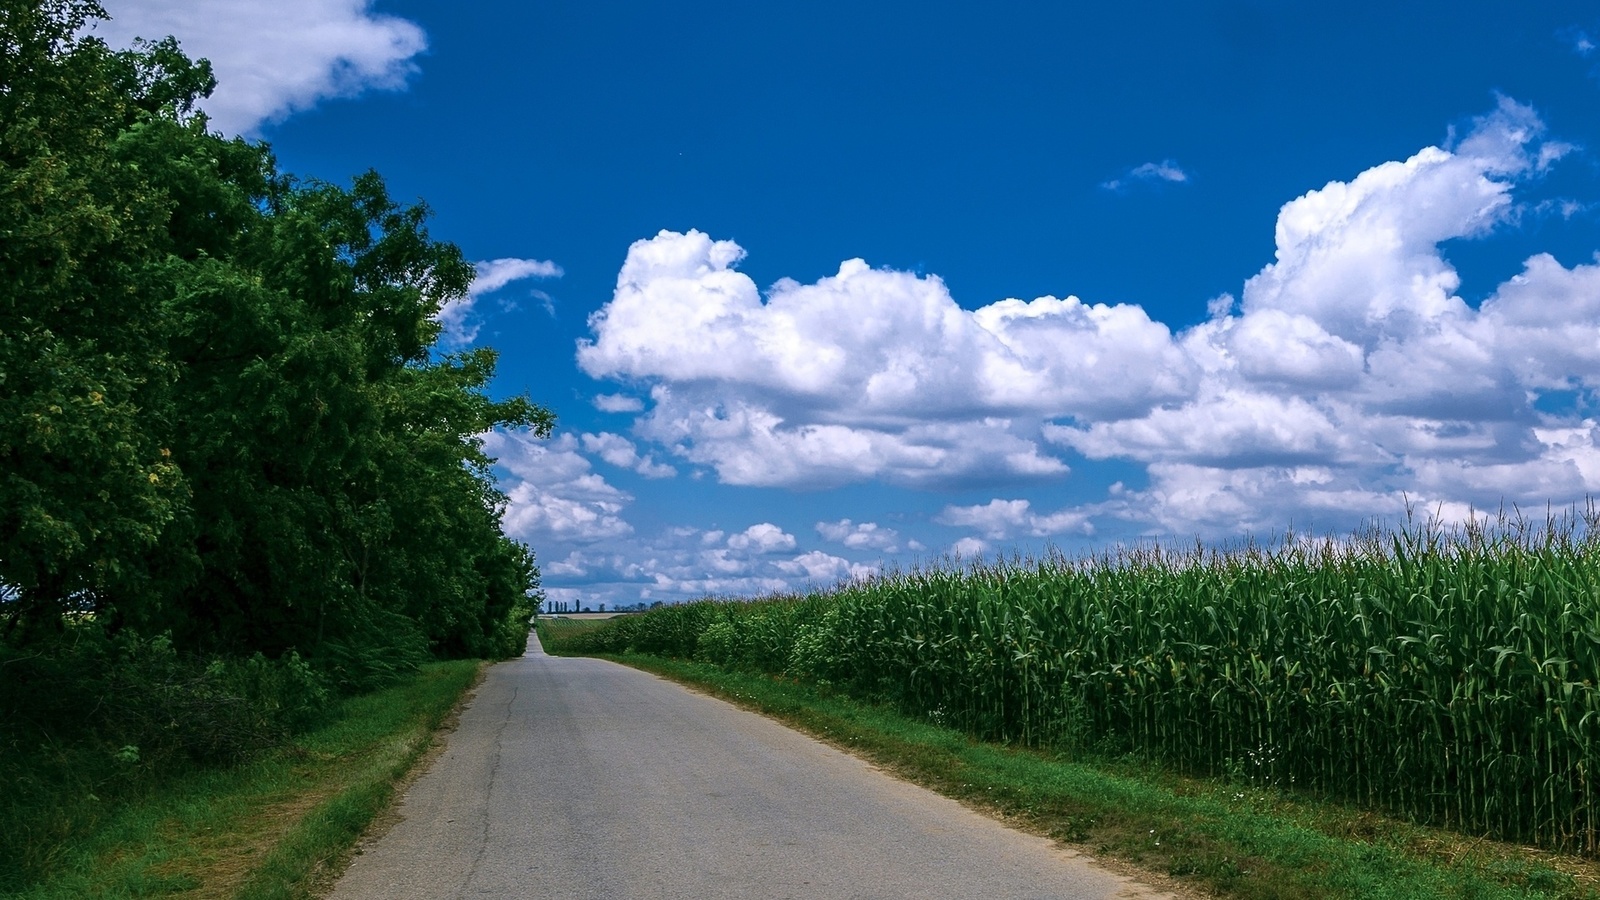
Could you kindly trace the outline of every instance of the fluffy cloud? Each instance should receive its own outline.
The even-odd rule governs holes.
[[[871,268],[861,260],[846,261],[835,276],[807,285],[781,280],[763,298],[753,281],[732,267],[745,255],[739,246],[692,231],[686,234],[665,232],[631,246],[612,300],[589,320],[595,337],[580,343],[578,363],[590,376],[653,383],[652,407],[635,432],[692,462],[712,467],[726,484],[822,486],[874,479],[917,485],[999,477],[1065,476],[1066,463],[1040,449],[1037,419],[1070,410],[1096,415],[1135,414],[1151,405],[1189,396],[1197,373],[1165,328],[1134,306],[1087,305],[1076,299],[1005,300],[972,312],[957,305],[939,278]]]
[[[1570,267],[1541,253],[1476,306],[1461,297],[1461,277],[1440,250],[1449,241],[1486,238],[1530,215],[1515,194],[1573,149],[1550,139],[1535,111],[1504,97],[1457,139],[1323,186],[1283,205],[1276,226],[1274,259],[1232,294],[1208,302],[1209,319],[1176,335],[1135,306],[1084,303],[1076,298],[1005,299],[971,310],[957,304],[939,278],[873,268],[855,259],[811,285],[782,279],[764,293],[736,268],[744,249],[697,232],[665,232],[631,247],[612,300],[589,320],[593,338],[579,344],[579,364],[590,375],[650,390],[633,433],[731,484],[812,487],[876,480],[915,486],[1063,477],[1072,455],[1144,465],[1147,485],[1081,508],[1041,515],[1019,500],[945,509],[939,522],[973,529],[987,541],[1088,532],[1097,520],[1122,519],[1139,529],[1217,535],[1317,520],[1332,528],[1403,511],[1408,501],[1447,516],[1504,502],[1567,502],[1600,490],[1600,426],[1586,415],[1600,399],[1600,264]],[[819,523],[818,534],[838,544],[857,535],[842,523]]]
[[[1475,338],[1491,349],[1495,358],[1514,373],[1519,384],[1534,391],[1563,390],[1578,387],[1592,391],[1600,387],[1600,336],[1595,327],[1600,320],[1600,264],[1565,269],[1549,254],[1539,254],[1526,261],[1523,272],[1504,284],[1482,306]]]
[[[845,559],[819,551],[810,551],[789,560],[776,563],[777,569],[789,575],[802,577],[808,586],[827,587],[842,581],[868,578],[877,571],[874,567],[852,563]]]
[[[1043,537],[1068,533],[1090,534],[1093,530],[1088,513],[1081,510],[1065,509],[1049,515],[1040,515],[1032,511],[1030,501],[1024,499],[1008,500],[994,499],[989,504],[968,506],[947,506],[936,519],[940,524],[978,529],[987,539],[1001,540],[1020,535]]]
[[[974,421],[916,422],[886,427],[855,426],[787,418],[753,401],[711,394],[692,388],[682,393],[659,387],[653,392],[656,408],[636,425],[638,435],[663,444],[688,461],[712,467],[723,482],[737,485],[821,487],[879,478],[910,485],[938,484],[993,473],[1021,476],[1065,475],[1069,469],[1061,460],[1041,453],[1038,442],[1013,433],[1013,420],[996,416]]]
[[[215,94],[202,104],[214,128],[230,134],[251,134],[266,122],[277,121],[328,98],[353,96],[369,89],[401,89],[415,69],[412,59],[427,48],[426,34],[414,22],[371,12],[371,0],[206,0],[104,0],[111,19],[95,25],[93,33],[115,46],[130,46],[135,38],[158,39],[173,34],[190,57],[210,59],[219,84]]]
[[[633,499],[595,472],[585,452],[621,461],[622,439],[608,434],[572,436],[541,440],[524,431],[495,431],[482,436],[486,451],[494,458],[508,502],[504,520],[508,534],[531,544],[539,553],[546,598],[593,608],[602,602],[614,607],[658,600],[676,602],[710,596],[747,596],[829,586],[843,579],[868,577],[877,567],[814,550],[799,551],[797,538],[771,522],[757,523],[735,533],[682,526],[667,529],[652,537],[641,538],[622,515]],[[643,462],[635,457],[632,468]]]
[[[777,526],[770,523],[760,523],[749,527],[745,531],[727,538],[727,545],[734,550],[747,550],[758,553],[772,553],[781,551],[792,550],[796,547],[796,540],[794,536],[785,532]]]
[[[1579,417],[1580,402],[1561,415],[1541,411],[1536,402],[1544,392],[1593,398],[1600,369],[1600,266],[1565,268],[1549,255],[1536,255],[1476,309],[1459,296],[1460,277],[1439,250],[1445,240],[1483,237],[1521,215],[1513,193],[1520,179],[1535,176],[1571,149],[1543,138],[1544,126],[1532,109],[1503,98],[1454,148],[1428,147],[1402,162],[1386,163],[1293,200],[1279,212],[1275,261],[1246,282],[1237,315],[1231,303],[1213,306],[1213,319],[1177,337],[1187,357],[1204,373],[1192,397],[1121,420],[1043,426],[1046,439],[1094,458],[1130,459],[1148,464],[1150,488],[1124,505],[1122,515],[1173,530],[1206,532],[1282,528],[1290,519],[1316,517],[1341,525],[1356,516],[1394,515],[1410,500],[1432,513],[1460,518],[1470,506],[1573,501],[1600,488],[1590,463],[1597,449],[1594,422]]]
[[[678,385],[686,391],[699,383],[738,388],[754,407],[793,417],[823,414],[841,427],[897,434],[913,421],[964,421],[1002,415],[1052,414],[1064,407],[1111,411],[1138,408],[1188,394],[1193,375],[1167,329],[1134,306],[1085,305],[1075,297],[1001,301],[973,312],[959,307],[938,277],[875,269],[858,259],[844,262],[836,275],[806,286],[787,279],[774,284],[764,299],[752,280],[732,268],[745,254],[737,245],[696,232],[665,232],[631,246],[612,301],[590,318],[595,338],[579,343],[578,364],[593,377],[648,379]]]
[[[971,560],[981,558],[989,552],[990,548],[988,543],[980,539],[972,537],[964,537],[953,543],[948,551],[951,556],[960,560]]]
[[[621,584],[637,585],[650,583],[652,579],[648,567],[624,553],[602,548],[587,548],[568,551],[563,557],[541,565],[542,576],[546,582],[558,582],[567,586],[606,584],[614,587]]]
[[[673,477],[677,472],[672,466],[656,463],[649,454],[641,456],[632,442],[622,436],[606,432],[596,434],[584,433],[581,438],[585,451],[598,456],[611,465],[632,470],[648,479]]]
[[[672,602],[711,596],[747,596],[825,588],[844,580],[867,578],[878,568],[817,550],[797,552],[794,538],[767,522],[730,537],[716,531],[699,532],[691,528],[669,530],[653,540],[620,542],[616,550],[600,553],[579,550],[545,569],[546,581],[559,590],[579,590],[585,597],[617,605],[656,600]]]
[[[890,553],[898,551],[901,546],[900,536],[894,529],[886,528],[872,522],[855,523],[850,519],[846,518],[833,522],[817,522],[814,527],[820,536],[827,540],[855,550],[875,550]],[[921,544],[913,540],[905,543],[906,549],[914,551],[924,549]]]
[[[570,435],[542,441],[525,432],[494,431],[483,436],[484,448],[506,475],[501,482],[509,500],[504,518],[507,534],[543,548],[547,542],[556,545],[587,544],[629,535],[634,529],[619,515],[633,498],[605,481],[578,451],[578,440]]]
[[[1371,458],[1381,458],[1381,451],[1364,444],[1342,427],[1338,410],[1322,408],[1302,397],[1207,385],[1198,398],[1180,407],[1154,409],[1143,418],[1093,424],[1085,429],[1045,425],[1045,436],[1095,459],[1132,457],[1145,461],[1177,461],[1243,464],[1268,463],[1288,464],[1309,461],[1356,461],[1366,454]]]
[[[640,398],[619,394],[603,394],[596,396],[593,400],[593,404],[599,411],[614,413],[628,413],[639,412],[644,409],[644,403]]]
[[[437,317],[443,329],[441,341],[449,346],[461,346],[475,341],[481,324],[474,313],[478,300],[501,289],[514,282],[529,278],[561,277],[564,273],[560,266],[553,262],[534,259],[501,258],[474,263],[476,276],[466,296],[448,301],[440,310]]]
[[[476,276],[469,293],[478,296],[494,292],[517,280],[533,277],[543,278],[552,277],[561,277],[564,273],[560,266],[551,261],[517,258],[499,258],[475,263]]]
[[[543,582],[548,599],[594,607],[602,602],[614,607],[659,601],[677,602],[709,597],[742,596],[824,589],[842,581],[871,577],[879,568],[838,554],[800,548],[798,540],[775,524],[762,522],[735,533],[682,526],[668,528],[650,537],[631,532],[603,540],[578,542],[554,533],[538,534]]]

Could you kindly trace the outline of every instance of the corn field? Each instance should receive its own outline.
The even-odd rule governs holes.
[[[1369,531],[1346,541],[1179,553],[1149,547],[1088,559],[1015,560],[893,574],[819,593],[753,601],[703,601],[624,618],[567,640],[577,652],[642,652],[687,657],[810,680],[990,739],[1095,754],[1133,754],[1191,774],[1223,776],[1345,800],[1461,831],[1593,855],[1600,825],[1600,790],[1593,781],[1600,758],[1600,530],[1591,514],[1532,528],[1517,522],[1458,530]]]

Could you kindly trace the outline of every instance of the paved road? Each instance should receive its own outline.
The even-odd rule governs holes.
[[[1046,841],[1010,830],[943,797],[886,776],[846,754],[762,718],[647,674],[607,662],[547,656],[534,638],[525,657],[493,666],[438,760],[402,799],[401,822],[357,858],[333,891],[332,900],[444,900],[448,898],[620,898],[627,900],[755,900],[767,898],[984,898],[1084,898],[1127,900],[1160,897]]]

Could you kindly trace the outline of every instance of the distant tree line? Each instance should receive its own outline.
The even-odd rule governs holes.
[[[336,678],[359,683],[376,657],[496,656],[520,652],[538,595],[533,554],[501,530],[503,505],[477,436],[499,425],[549,433],[553,414],[523,397],[493,401],[486,392],[497,358],[489,348],[446,353],[436,345],[440,305],[465,294],[475,274],[456,246],[429,237],[425,206],[397,203],[374,172],[341,187],[282,174],[267,144],[213,134],[196,105],[215,85],[208,62],[187,59],[172,38],[117,51],[84,31],[105,10],[86,0],[0,0],[0,650],[14,657],[79,628],[163,638],[176,652],[227,658],[296,654]]]

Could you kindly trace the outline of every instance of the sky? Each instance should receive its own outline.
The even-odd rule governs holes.
[[[525,394],[558,414],[556,434],[490,433],[510,533],[535,549],[549,601],[592,608],[822,588],[876,572],[1056,550],[1072,555],[1152,541],[1187,545],[1340,533],[1413,515],[1452,522],[1508,508],[1542,517],[1600,492],[1600,4],[1592,2],[1126,2],[723,2],[320,0],[103,0],[112,18],[93,32],[114,44],[173,34],[191,55],[211,59],[220,85],[204,106],[215,130],[270,142],[284,171],[337,184],[375,168],[398,197],[427,203],[434,237],[456,243],[479,268],[472,292],[441,311],[446,347],[491,346],[501,353],[495,395]]]

